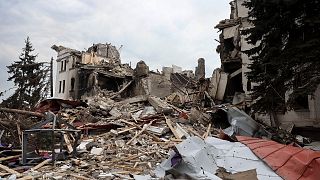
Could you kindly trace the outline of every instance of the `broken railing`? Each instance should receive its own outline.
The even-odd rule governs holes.
[[[49,139],[44,140],[50,144],[51,144],[51,154],[52,162],[54,162],[56,158],[56,153],[58,156],[63,154],[65,152],[69,152],[76,156],[76,147],[81,135],[81,130],[78,130],[73,126],[67,122],[51,112],[47,112],[46,119],[43,121],[37,124],[30,129],[23,131],[22,155],[22,163],[25,164],[29,161],[37,157],[29,157],[29,154],[31,154],[30,147],[32,141],[28,141],[36,134],[46,133],[47,135],[50,134]],[[41,145],[38,146],[32,146],[34,150],[39,152]],[[51,127],[45,129],[45,125],[47,125],[51,123]],[[56,152],[57,147],[56,148],[57,143],[59,146],[58,148],[59,152]],[[71,141],[68,137],[72,137],[73,143]],[[61,142],[56,142],[58,138]],[[67,149],[63,148],[67,146]],[[36,143],[38,142],[33,142]]]

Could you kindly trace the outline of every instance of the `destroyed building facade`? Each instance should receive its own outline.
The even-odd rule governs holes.
[[[54,96],[63,99],[80,99],[81,96],[88,94],[94,95],[98,89],[102,89],[110,91],[119,91],[123,85],[127,83],[132,79],[133,71],[128,64],[121,64],[120,55],[116,47],[108,43],[104,44],[99,43],[89,47],[87,51],[80,51],[61,46],[52,45],[52,48],[58,53],[56,61],[57,63],[55,90]]]
[[[205,61],[202,57],[198,59],[198,64],[195,75],[192,70],[184,70],[180,67],[172,64],[172,67],[163,67],[161,72],[156,72],[150,71],[148,65],[143,61],[138,62],[134,70],[127,64],[122,64],[118,50],[110,44],[103,44],[99,43],[89,47],[87,51],[80,51],[61,46],[51,46],[58,53],[56,61],[57,65],[55,89],[54,97],[62,99],[83,99],[82,96],[93,96],[99,92],[103,91],[109,95],[113,93],[110,97],[115,97],[121,93],[122,97],[129,97],[143,95],[149,95],[164,98],[170,96],[170,101],[183,102],[190,102],[201,99],[200,97],[204,95],[204,91],[208,91],[205,84]],[[198,89],[199,86],[203,87],[199,96]],[[197,83],[201,79],[202,85]]]
[[[246,1],[244,0],[234,0],[230,2],[231,10],[230,18],[221,21],[214,27],[222,32],[219,37],[219,44],[216,50],[220,55],[221,65],[221,69],[216,69],[213,73],[211,80],[211,84],[212,88],[210,92],[211,96],[218,100],[228,100],[230,103],[236,99],[236,103],[241,101],[248,105],[254,101],[250,96],[251,90],[256,85],[248,80],[246,73],[251,70],[247,68],[251,62],[250,57],[242,52],[250,49],[254,47],[253,45],[248,43],[246,39],[246,36],[241,34],[241,30],[254,26],[248,22],[248,15],[249,9],[242,4]],[[300,107],[293,110],[289,111],[284,114],[280,113],[277,114],[277,119],[283,126],[292,125],[299,127],[304,127],[308,126],[315,127],[320,127],[320,88],[318,87],[313,97],[310,95],[299,101]],[[272,118],[268,115],[259,114],[256,118],[262,120],[268,124],[271,124]],[[288,99],[289,91],[286,95],[286,99]]]

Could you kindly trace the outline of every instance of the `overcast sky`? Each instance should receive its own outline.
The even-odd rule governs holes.
[[[170,66],[174,64],[193,71],[197,64],[197,59],[203,57],[206,61],[206,76],[211,76],[213,69],[220,67],[219,55],[214,51],[218,43],[213,39],[218,39],[218,32],[214,27],[220,20],[228,18],[230,13],[229,0],[106,0],[0,0],[0,92],[14,86],[6,81],[8,77],[6,66],[17,60],[24,45],[24,40],[29,36],[38,56],[37,61],[49,61],[51,57],[56,58],[56,52],[50,48],[53,44],[60,45],[80,50],[90,47],[93,43],[111,43],[118,47],[123,46],[120,53],[122,62],[127,63],[131,62],[133,66],[140,60],[144,60],[151,70],[161,69],[162,66]]]

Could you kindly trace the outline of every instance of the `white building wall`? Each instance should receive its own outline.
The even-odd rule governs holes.
[[[77,69],[72,67],[73,63],[73,57],[68,50],[69,49],[65,49],[58,53],[57,66],[56,78],[55,89],[54,97],[64,99],[73,99],[72,96],[76,97],[77,93],[78,81],[78,71]],[[71,78],[75,78],[74,87],[74,92],[71,92]],[[66,65],[65,70],[61,71],[62,62],[67,64]],[[63,92],[63,81],[65,81],[65,86]],[[60,81],[61,83],[61,87],[60,86]],[[61,91],[60,92],[60,87],[61,89]]]

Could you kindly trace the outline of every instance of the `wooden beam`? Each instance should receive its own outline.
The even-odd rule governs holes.
[[[43,161],[34,167],[30,169],[33,170],[33,171],[38,169],[51,162],[53,160],[51,159],[47,159]]]
[[[202,137],[204,138],[202,139],[206,139],[208,136],[210,132],[211,127],[211,123],[210,123],[207,129],[207,130]]]
[[[8,172],[8,173],[15,174],[18,176],[16,177],[21,177],[22,175],[18,172],[4,165],[0,164],[0,169],[2,169]]]
[[[159,138],[159,137],[153,134],[146,131],[144,131],[144,133],[150,136],[155,140],[159,142],[162,142],[163,140]],[[119,119],[121,120],[119,121],[133,126],[139,129],[142,129],[140,126],[132,122],[129,122],[123,119]]]
[[[0,162],[12,159],[16,158],[20,158],[18,157],[22,156],[22,154],[18,154],[20,155],[17,155],[5,157],[0,158]]]
[[[171,131],[177,139],[180,139],[180,136],[179,135],[173,127],[172,124],[171,120],[165,116],[164,116],[166,120],[166,124],[167,124]]]
[[[43,118],[44,116],[45,118],[45,115],[41,113],[29,111],[22,110],[16,109],[4,108],[0,108],[0,111],[5,112],[11,113],[15,113],[27,115],[39,117]]]
[[[130,87],[128,86],[132,84],[131,83],[135,80],[131,80],[130,82],[126,84],[123,88],[114,95],[109,98],[112,99],[119,95],[120,94],[128,87]]]
[[[133,138],[126,143],[128,145],[136,138],[146,130],[153,122],[152,120],[150,123],[144,126],[143,127]]]

